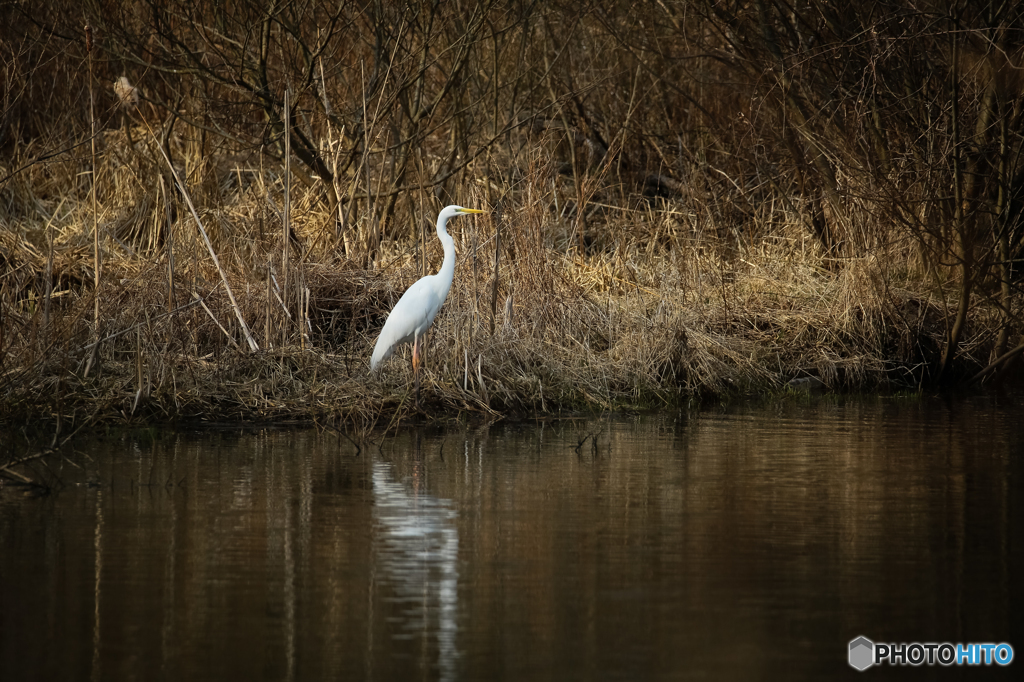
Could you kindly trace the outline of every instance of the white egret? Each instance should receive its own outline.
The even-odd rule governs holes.
[[[438,214],[436,229],[444,250],[444,258],[441,268],[437,274],[422,277],[404,293],[387,318],[374,349],[371,360],[371,371],[375,371],[381,363],[393,354],[398,345],[411,342],[414,346],[412,359],[418,402],[419,372],[421,349],[421,339],[430,327],[447,296],[453,281],[455,264],[454,240],[446,231],[447,220],[463,214],[485,213],[481,210],[464,208],[456,205],[449,205]]]

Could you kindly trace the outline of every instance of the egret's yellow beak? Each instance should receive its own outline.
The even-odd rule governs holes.
[[[478,214],[485,213],[485,211],[483,210],[466,208],[462,208],[461,207],[460,212],[469,213],[474,213]]]

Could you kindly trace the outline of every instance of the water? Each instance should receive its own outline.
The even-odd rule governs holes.
[[[249,679],[498,680],[814,679],[853,673],[846,662],[847,643],[860,634],[878,642],[1010,642],[1022,656],[1024,407],[977,399],[958,403],[890,401],[753,410],[403,431],[357,450],[337,434],[292,430],[146,432],[80,441],[73,456],[84,468],[52,464],[65,486],[47,497],[29,497],[10,485],[0,489],[0,678],[7,680]],[[863,674],[878,677],[1008,677],[1024,660],[1007,668],[876,668]]]

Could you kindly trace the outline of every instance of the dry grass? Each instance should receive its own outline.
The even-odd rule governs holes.
[[[655,407],[730,396],[785,392],[790,380],[814,376],[834,391],[946,388],[1013,378],[1010,365],[1024,355],[1020,317],[1020,158],[1021,82],[1008,76],[1017,53],[987,36],[1012,34],[1020,13],[975,14],[933,24],[949,8],[878,15],[849,4],[822,19],[821,7],[768,3],[756,16],[716,3],[546,7],[501,3],[360,5],[318,2],[282,5],[280,17],[259,3],[168,2],[125,14],[115,2],[68,13],[62,3],[44,3],[38,16],[18,11],[1,28],[0,57],[8,82],[0,139],[0,419],[10,424],[38,418],[80,425],[88,420],[325,419],[379,426],[414,414],[408,350],[370,377],[367,362],[377,333],[403,289],[442,261],[432,219],[445,203],[500,210],[451,224],[460,251],[455,285],[429,339],[423,394],[427,414],[511,414]]]
[[[256,157],[199,158],[182,140],[173,140],[199,221],[171,191],[172,182],[146,130],[126,127],[103,134],[97,178],[103,274],[99,292],[93,286],[90,201],[72,159],[34,166],[11,177],[0,217],[0,414],[8,424],[38,418],[69,424],[89,420],[123,421],[332,419],[378,427],[415,415],[408,351],[397,354],[376,377],[367,372],[372,344],[390,308],[421,271],[417,219],[432,222],[439,206],[416,198],[400,208],[376,246],[374,208],[360,204],[340,237],[316,187],[293,189],[289,287],[281,282],[282,177]],[[926,368],[942,344],[946,313],[925,277],[914,274],[912,252],[895,249],[841,262],[824,258],[799,222],[778,211],[742,234],[727,219],[706,213],[699,195],[668,203],[636,196],[617,206],[601,203],[597,190],[587,219],[587,249],[579,251],[579,222],[565,208],[561,177],[534,158],[511,180],[454,187],[453,202],[486,208],[489,196],[502,196],[504,221],[495,291],[495,217],[463,218],[451,224],[459,253],[455,284],[430,336],[423,385],[424,413],[435,416],[468,411],[490,416],[579,410],[646,409],[702,398],[780,391],[794,377],[817,376],[832,390],[914,389],[927,379]],[[977,305],[979,319],[961,357],[967,372],[983,364],[996,322],[993,309]],[[426,257],[431,272],[441,263],[441,248],[428,227]],[[244,320],[260,350],[249,352],[239,319]],[[219,270],[201,237],[201,224],[219,260]],[[101,299],[102,320],[91,319],[95,296]],[[34,152],[23,148],[11,167]]]

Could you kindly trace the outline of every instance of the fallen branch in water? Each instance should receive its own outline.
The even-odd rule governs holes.
[[[58,443],[56,433],[50,446],[30,455],[9,461],[0,466],[0,475],[21,484],[46,489],[50,487],[15,470],[14,468],[56,454],[61,450],[86,427],[95,424],[95,413],[92,418],[86,419]]]
[[[997,370],[1004,371],[1010,364],[1010,362],[1024,351],[1024,343],[999,356],[984,368],[972,377],[969,383],[973,385],[981,382]]]

